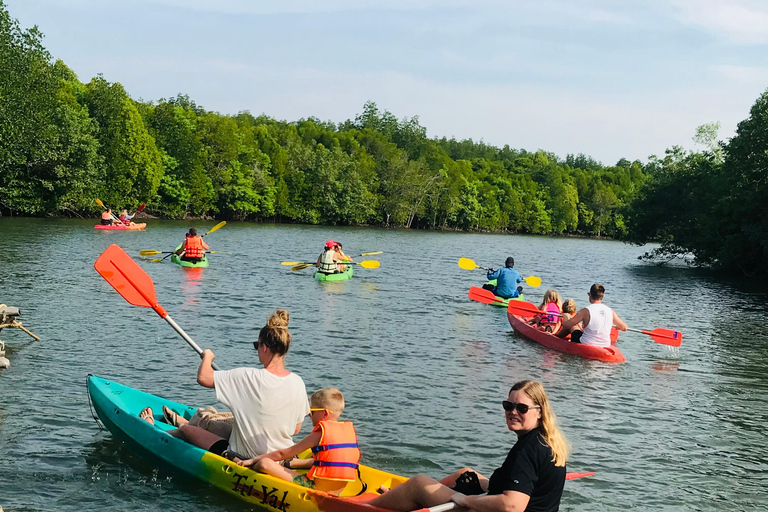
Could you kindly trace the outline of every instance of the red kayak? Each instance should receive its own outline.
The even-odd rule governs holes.
[[[103,225],[99,224],[94,226],[95,229],[110,230],[144,230],[146,226],[146,223],[136,223],[129,226],[124,224],[118,225]]]
[[[508,312],[508,320],[515,331],[524,337],[556,351],[577,355],[585,358],[597,360],[605,362],[620,363],[625,362],[626,360],[620,350],[614,346],[605,348],[601,347],[596,347],[579,343],[573,343],[566,339],[559,338],[550,333],[542,332],[537,327],[527,324],[525,317],[514,315]],[[611,340],[614,345],[618,338],[618,330],[614,328],[611,332]]]

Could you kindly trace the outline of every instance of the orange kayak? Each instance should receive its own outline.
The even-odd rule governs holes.
[[[517,333],[526,338],[556,351],[577,355],[585,358],[614,363],[621,363],[627,361],[619,349],[614,346],[618,338],[618,330],[614,328],[611,332],[611,339],[613,346],[604,348],[587,345],[579,343],[573,343],[567,339],[563,339],[546,332],[541,331],[536,327],[528,324],[525,318],[520,316],[514,315],[508,312],[507,314],[510,324]]]
[[[144,230],[146,227],[146,223],[136,223],[130,226],[126,225],[103,225],[99,224],[94,226],[95,229],[110,230]]]

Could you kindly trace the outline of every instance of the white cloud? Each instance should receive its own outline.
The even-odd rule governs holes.
[[[751,44],[759,45],[768,44],[768,4],[763,0],[673,0],[672,4],[678,9],[678,16],[683,23],[699,27],[717,34],[732,43]]]
[[[733,82],[751,87],[758,87],[764,90],[768,85],[768,67],[730,65],[729,65],[716,65],[713,69],[719,74],[727,80]]]

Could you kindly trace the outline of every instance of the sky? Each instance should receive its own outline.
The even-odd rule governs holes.
[[[120,82],[133,98],[155,101],[185,93],[203,108],[231,115],[244,110],[288,121],[311,117],[338,122],[353,119],[370,99],[399,118],[417,116],[430,137],[455,137],[533,151],[541,149],[560,155],[584,153],[610,166],[621,158],[645,161],[675,145],[696,150],[692,138],[699,124],[721,122],[720,139],[727,142],[758,96],[768,88],[768,0],[390,0],[48,0],[2,0],[24,29],[36,25],[45,34],[44,44],[55,59],[61,59],[85,82],[100,73],[110,82]]]

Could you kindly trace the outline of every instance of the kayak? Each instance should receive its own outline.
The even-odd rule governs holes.
[[[87,388],[91,403],[99,419],[109,431],[132,451],[167,470],[203,481],[262,509],[285,512],[382,512],[387,510],[364,503],[377,496],[376,490],[382,485],[392,488],[407,480],[407,478],[361,465],[358,480],[349,483],[339,498],[239,466],[234,462],[178,439],[166,432],[176,428],[162,421],[162,405],[166,406],[188,419],[194,414],[196,408],[168,400],[97,376],[88,375]],[[139,413],[146,407],[151,407],[155,420],[154,426],[140,418]]]
[[[621,363],[626,361],[620,350],[614,346],[604,348],[581,344],[572,342],[567,339],[563,339],[546,332],[541,331],[536,327],[528,324],[525,318],[508,312],[507,316],[510,324],[517,333],[526,338],[554,350],[604,362]],[[615,344],[618,338],[618,330],[614,328],[611,332],[611,338],[612,344]]]
[[[205,268],[209,266],[209,263],[207,258],[204,253],[202,260],[199,262],[195,263],[183,260],[175,253],[171,255],[171,261],[176,264],[182,267],[191,268]],[[180,244],[175,250],[179,250],[181,248],[181,244]]]
[[[521,301],[525,301],[524,294],[520,293],[517,297],[513,298],[503,298],[495,295],[497,301],[490,304],[490,305],[498,307],[502,307],[507,308],[510,300]],[[472,297],[473,291],[484,290],[482,291],[489,292],[489,291],[479,287],[470,287],[470,291],[469,294],[471,299]]]
[[[103,225],[99,224],[94,226],[95,229],[110,230],[144,230],[146,227],[146,223],[136,223],[130,226],[125,224],[117,225]]]
[[[314,272],[314,278],[321,281],[344,281],[349,279],[353,277],[353,265],[348,265],[347,269],[343,272],[331,274],[326,274],[318,272]]]

